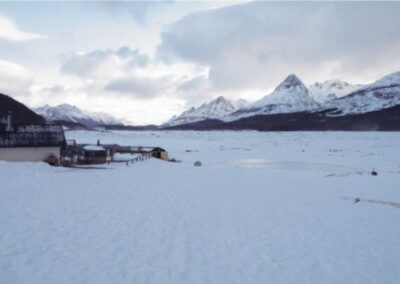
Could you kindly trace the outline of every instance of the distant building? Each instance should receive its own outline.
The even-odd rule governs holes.
[[[111,161],[111,159],[110,150],[104,148],[104,147],[96,145],[87,145],[83,146],[83,158],[80,163],[87,164],[101,164],[106,163]]]
[[[63,129],[61,125],[48,125],[44,124],[36,125],[12,125],[11,120],[11,115],[9,114],[6,120],[0,121],[0,160],[11,161],[26,161],[35,162],[47,160],[51,156],[55,157],[59,162],[61,148],[66,146],[65,137]]]
[[[168,153],[165,149],[158,147],[154,147],[151,151],[152,156],[156,158],[168,161]]]

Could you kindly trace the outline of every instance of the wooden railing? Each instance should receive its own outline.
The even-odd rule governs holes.
[[[127,167],[129,164],[133,164],[137,163],[142,162],[149,159],[153,157],[151,153],[144,153],[139,156],[136,157],[129,160],[119,161],[112,161],[115,162],[125,163]]]

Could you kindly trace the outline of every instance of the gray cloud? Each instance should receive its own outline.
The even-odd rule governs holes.
[[[149,62],[149,58],[146,54],[141,54],[137,49],[133,50],[128,47],[122,47],[117,50],[105,49],[107,50],[96,50],[83,54],[75,54],[64,63],[61,68],[62,72],[78,76],[82,78],[90,78],[100,76],[107,76],[108,72],[112,74],[117,69],[122,69],[119,71],[129,71],[129,69],[140,67],[145,67]]]
[[[186,93],[200,90],[204,90],[207,86],[207,78],[204,76],[198,76],[191,79],[184,80],[177,88],[177,91]]]
[[[294,72],[307,79],[316,78],[320,76],[344,76],[363,75],[372,77],[393,71],[400,66],[400,57],[398,51],[400,47],[400,2],[263,2],[253,2],[192,14],[175,23],[163,32],[161,41],[156,54],[166,62],[187,61],[210,67],[209,78],[211,85],[218,89],[265,88],[270,88],[289,73]]]
[[[147,19],[148,14],[154,11],[161,9],[167,5],[168,5],[174,2],[170,1],[136,1],[132,2],[126,1],[101,1],[99,2],[89,2],[84,5],[96,5],[100,9],[104,11],[110,15],[114,17],[120,17],[121,13],[122,12],[126,13],[133,17],[137,22],[141,24],[145,24]]]
[[[142,99],[150,99],[163,94],[168,87],[171,79],[167,77],[155,78],[141,77],[137,77],[129,76],[131,77],[120,78],[113,80],[107,84],[104,88],[105,91],[109,91]]]

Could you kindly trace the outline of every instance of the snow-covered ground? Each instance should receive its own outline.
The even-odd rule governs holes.
[[[127,166],[123,163],[113,164],[97,169],[72,169],[51,167],[41,163],[14,163],[0,162],[0,283],[254,283],[400,283],[400,133],[356,132],[309,132],[281,133],[233,132],[67,132],[67,136],[86,143],[118,143],[122,145],[160,146],[168,150],[170,156],[183,162],[171,163],[153,159]],[[196,160],[202,161],[202,167],[193,167]],[[378,176],[369,175],[373,167],[378,172]]]

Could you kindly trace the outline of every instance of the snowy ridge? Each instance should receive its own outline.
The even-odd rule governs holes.
[[[238,119],[258,115],[285,113],[304,111],[311,110],[317,108],[319,105],[311,96],[307,88],[299,78],[295,75],[291,74],[270,94],[230,115],[224,120],[229,121],[236,120]]]
[[[324,103],[331,100],[345,96],[353,92],[362,87],[362,85],[354,85],[342,80],[334,79],[333,80],[329,80],[322,83],[317,82],[309,86],[309,91],[314,99],[316,101],[320,103]]]
[[[383,109],[395,106],[400,104],[400,72],[396,72],[382,78],[371,84],[364,86],[344,97],[327,102],[324,106],[325,109],[336,109],[328,114],[330,115],[342,115],[366,113],[369,112]]]
[[[121,121],[114,117],[106,113],[102,112],[86,112],[74,106],[67,104],[62,104],[57,106],[51,106],[47,105],[33,109],[36,113],[43,116],[48,121],[62,120],[65,121],[82,124],[88,127],[92,127],[100,125],[122,125]]]
[[[178,116],[173,116],[170,120],[166,122],[163,126],[173,126],[191,123],[200,121],[208,119],[221,119],[241,108],[249,103],[246,100],[240,99],[236,101],[232,101],[225,99],[222,95],[214,100],[204,104],[197,108],[193,107]]]

